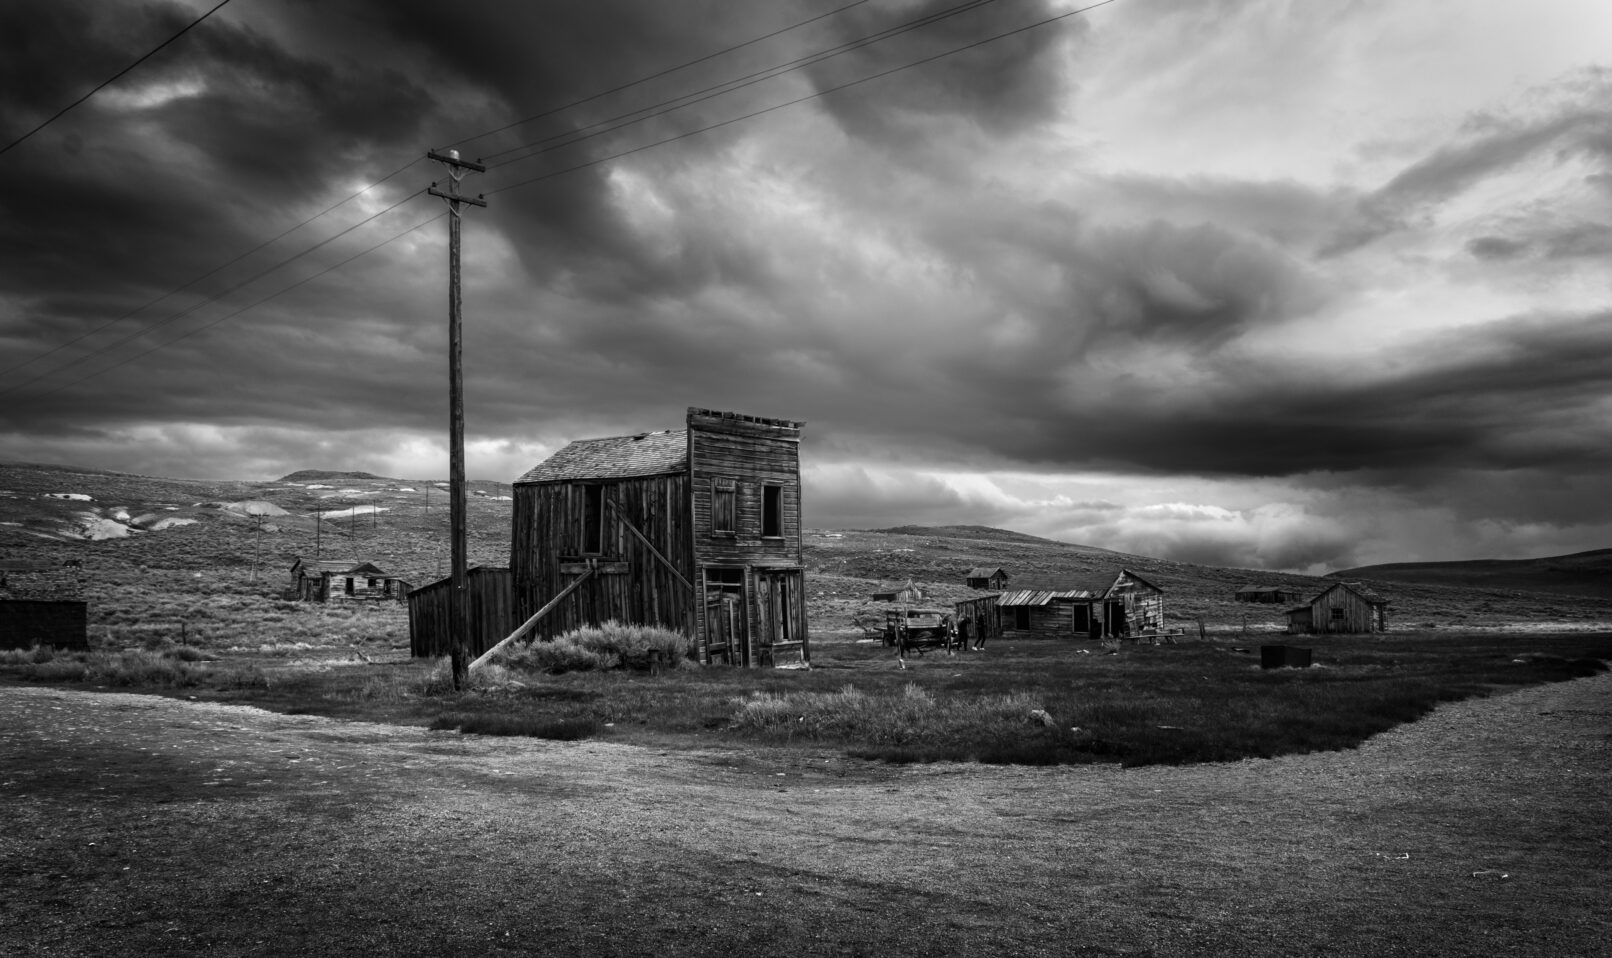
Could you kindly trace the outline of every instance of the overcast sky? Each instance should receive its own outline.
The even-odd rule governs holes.
[[[389,0],[237,0],[0,160],[0,457],[185,477],[272,478],[307,467],[414,477],[446,475],[446,222],[442,200],[414,194],[445,175],[423,152],[453,146],[490,167],[464,184],[490,203],[464,216],[468,460],[472,477],[510,481],[571,439],[680,427],[688,405],[804,420],[805,522],[819,528],[974,522],[1181,561],[1314,572],[1381,561],[1548,555],[1612,546],[1612,7],[1604,1],[1121,0],[974,47],[969,45],[1076,9],[1061,0],[1000,0],[672,111],[663,103],[953,9],[956,3],[873,0],[623,90],[617,88],[844,7],[848,0],[505,3]],[[178,31],[215,2],[16,0],[0,6],[0,143],[11,141]]]

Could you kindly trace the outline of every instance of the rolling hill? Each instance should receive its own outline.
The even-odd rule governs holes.
[[[1504,589],[1561,595],[1612,598],[1612,548],[1560,556],[1515,560],[1507,559],[1379,564],[1331,573],[1333,577],[1368,579],[1381,582],[1424,584],[1487,589]]]

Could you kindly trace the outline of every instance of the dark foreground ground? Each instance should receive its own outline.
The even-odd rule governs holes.
[[[952,765],[893,767],[858,763],[831,753],[760,751],[665,752],[625,745],[496,739],[143,696],[0,685],[0,955],[939,955],[1612,955],[1612,674],[1456,703],[1349,751],[1190,767],[1029,769]]]

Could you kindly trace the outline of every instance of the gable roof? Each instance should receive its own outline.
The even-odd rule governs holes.
[[[1386,605],[1390,603],[1388,599],[1359,583],[1344,582],[1340,581],[1317,594],[1315,598],[1311,600],[1312,604],[1334,590],[1340,587],[1355,594],[1372,605]]]
[[[317,560],[304,558],[299,558],[292,565],[293,572],[300,569],[300,575],[317,576],[324,574],[341,575],[351,573],[361,573],[375,577],[395,577],[371,563],[354,558],[324,559]]]
[[[688,468],[687,429],[573,441],[516,480],[516,484],[576,480],[633,478],[686,472]]]
[[[1005,570],[999,567],[973,567],[967,573],[965,578],[969,579],[980,578],[990,578],[999,574],[1006,576]]]
[[[1001,594],[998,600],[998,607],[1044,606],[1056,601],[1093,601],[1098,597],[1088,590],[1017,590]]]

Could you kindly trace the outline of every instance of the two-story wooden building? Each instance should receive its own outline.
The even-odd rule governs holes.
[[[803,663],[809,660],[803,569],[799,451],[801,422],[689,408],[685,429],[574,441],[515,481],[511,565],[517,619],[523,621],[555,599],[561,600],[533,629],[547,639],[579,626],[610,621],[657,625],[693,636],[700,660],[753,666]]]

